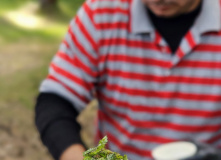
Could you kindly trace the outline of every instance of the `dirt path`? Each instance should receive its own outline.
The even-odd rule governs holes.
[[[27,70],[32,70],[40,66],[45,62],[38,57],[44,55],[38,53],[43,50],[39,48],[39,44],[31,43],[28,44],[23,42],[16,42],[18,43],[8,44],[0,48],[0,63],[1,83],[2,87],[0,102],[0,149],[0,160],[37,160],[41,159],[48,160],[52,160],[46,149],[39,140],[39,137],[34,125],[34,115],[33,110],[27,107],[22,105],[16,97],[10,96],[15,94],[12,92],[20,92],[12,89],[16,85],[17,75],[24,75],[24,79],[30,77],[25,77]],[[46,52],[50,52],[48,46],[41,45]],[[30,100],[33,104],[34,97]]]
[[[18,104],[11,104],[1,105],[0,112],[1,116],[0,119],[0,146],[1,150],[0,151],[0,159],[3,160],[37,160],[41,159],[48,160],[52,160],[52,159],[45,148],[44,148],[39,140],[39,137],[34,126],[33,119],[33,112],[30,110],[26,109],[25,110],[23,106],[16,105]]]

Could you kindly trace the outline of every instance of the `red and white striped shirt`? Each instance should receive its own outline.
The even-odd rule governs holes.
[[[40,92],[52,92],[62,96],[69,100],[79,111],[83,110],[88,102],[93,99],[93,93],[95,90],[99,101],[99,119],[98,132],[100,136],[108,135],[109,141],[109,148],[114,151],[128,155],[129,159],[134,160],[146,160],[151,159],[151,150],[158,145],[168,142],[191,138],[192,139],[204,141],[210,143],[215,146],[221,147],[221,25],[220,0],[204,0],[201,13],[200,14],[192,27],[183,39],[176,53],[172,55],[169,47],[166,42],[153,27],[146,13],[145,7],[140,0],[88,0],[81,8],[76,16],[72,21],[66,36],[50,66],[50,71],[48,76],[41,85]]]

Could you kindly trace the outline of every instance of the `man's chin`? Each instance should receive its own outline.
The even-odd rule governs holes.
[[[164,12],[157,12],[153,13],[158,17],[167,18],[173,18],[179,16],[179,14],[178,13]]]

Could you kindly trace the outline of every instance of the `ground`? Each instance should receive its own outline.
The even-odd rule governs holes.
[[[76,0],[75,9],[72,14],[68,12],[64,14],[58,14],[60,19],[56,21],[56,16],[50,17],[34,12],[37,8],[38,2],[30,2],[27,0],[22,1],[12,0],[14,5],[8,4],[9,0],[2,0],[0,3],[0,24],[0,78],[0,131],[0,160],[37,160],[41,159],[48,160],[52,160],[52,158],[40,140],[39,135],[34,124],[34,105],[38,92],[38,88],[42,80],[46,77],[49,63],[53,56],[56,52],[66,30],[70,16],[64,16],[73,14],[76,12],[76,8],[84,1],[80,0]],[[97,104],[94,100],[81,115],[78,119],[83,126],[82,137],[85,142],[89,147],[93,146],[94,118],[96,115],[96,108]],[[21,26],[26,22],[30,22],[30,17],[39,21],[35,23],[34,22]],[[64,0],[60,4],[61,8],[70,5]],[[19,18],[12,18],[16,15],[22,19],[18,21]]]

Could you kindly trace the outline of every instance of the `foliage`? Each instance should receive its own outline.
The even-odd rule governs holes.
[[[106,135],[104,138],[100,140],[98,146],[94,148],[91,148],[84,152],[83,157],[84,155],[84,160],[128,160],[126,155],[122,156],[119,153],[111,151],[107,149],[105,149],[105,146],[108,141],[108,139]]]
[[[9,0],[11,1],[7,0],[0,0],[0,15],[5,12],[9,10],[12,10],[17,8],[23,5],[27,2],[31,0]]]
[[[80,6],[83,0],[59,0],[58,5],[60,9],[60,12],[55,14],[54,18],[48,17],[45,15],[39,15],[43,18],[48,22],[54,25],[47,25],[49,26],[33,29],[29,29],[23,28],[7,20],[3,15],[8,12],[15,11],[20,8],[24,6],[29,2],[38,2],[38,0],[0,0],[0,47],[0,70],[1,74],[0,78],[1,80],[0,89],[0,106],[10,106],[15,104],[21,106],[25,108],[33,109],[35,101],[36,96],[38,93],[38,88],[42,80],[46,77],[49,64],[53,56],[56,52],[63,37],[66,31],[71,17],[73,17],[77,10]]]

